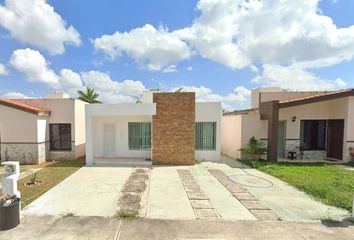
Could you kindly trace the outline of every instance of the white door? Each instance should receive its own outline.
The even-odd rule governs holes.
[[[104,138],[103,142],[104,146],[104,156],[107,157],[112,157],[116,155],[116,126],[115,124],[107,123],[103,125]]]

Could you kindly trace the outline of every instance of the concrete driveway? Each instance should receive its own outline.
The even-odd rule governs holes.
[[[106,217],[115,215],[117,208],[117,203],[120,196],[122,187],[132,172],[133,168],[123,167],[96,167],[83,167],[50,190],[33,202],[21,212],[25,215],[51,215],[56,216],[65,215],[69,213],[73,213],[77,216],[101,216]]]
[[[59,216],[73,213],[77,216],[92,216],[111,217],[117,214],[122,208],[130,210],[129,203],[141,217],[151,219],[184,220],[231,220],[314,221],[324,219],[342,219],[347,217],[350,213],[341,209],[327,206],[316,201],[306,194],[273,177],[253,169],[247,169],[253,176],[245,176],[245,172],[237,165],[231,166],[226,160],[226,163],[204,163],[193,166],[162,166],[154,167],[150,170],[145,168],[148,175],[140,182],[131,177],[137,169],[129,167],[107,166],[84,167],[47,192],[23,210],[23,215],[46,215]],[[269,182],[271,186],[265,187]]]

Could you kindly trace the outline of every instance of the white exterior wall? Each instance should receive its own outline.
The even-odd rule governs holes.
[[[217,133],[216,138],[216,150],[195,150],[195,158],[200,161],[204,160],[209,161],[220,161],[221,157],[221,124],[222,108],[220,102],[196,102],[195,109],[195,122],[216,122],[216,129]]]
[[[92,118],[93,134],[93,157],[96,158],[108,157],[125,158],[151,158],[151,149],[141,150],[130,150],[128,143],[128,122],[152,122],[152,116],[98,116]],[[115,154],[112,156],[105,156],[104,149],[104,124],[114,124],[116,132],[115,133],[116,138],[115,147]]]
[[[152,115],[156,115],[156,104],[152,103],[133,104],[129,103],[125,104],[121,104],[90,104],[86,105],[85,117],[86,121],[86,163],[89,165],[94,164],[94,157],[104,157],[103,152],[103,124],[107,123],[111,123],[115,124],[117,133],[116,149],[116,157],[130,157],[134,158],[147,157],[151,157],[151,151],[143,150],[128,150],[128,121],[152,121]]]

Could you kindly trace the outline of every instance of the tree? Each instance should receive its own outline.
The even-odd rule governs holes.
[[[176,93],[183,92],[184,88],[183,90],[183,87],[179,88],[175,90]]]
[[[85,92],[81,90],[77,90],[78,96],[79,94],[78,99],[88,103],[102,103],[99,99],[98,101],[99,94],[95,92],[94,88],[91,88],[87,87]]]

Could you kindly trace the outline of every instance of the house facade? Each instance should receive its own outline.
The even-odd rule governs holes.
[[[297,159],[305,160],[320,159],[332,159],[348,161],[352,158],[351,154],[354,149],[354,89],[338,91],[326,92],[291,92],[283,90],[279,88],[263,88],[252,91],[252,109],[241,111],[237,111],[224,114],[222,120],[222,152],[225,154],[235,158],[242,158],[240,149],[246,146],[249,139],[253,136],[265,143],[267,147],[267,159],[274,161],[279,158],[288,158],[289,152],[296,153]]]
[[[30,163],[38,164],[50,160],[72,160],[85,155],[85,103],[79,100],[70,98],[66,95],[61,93],[54,93],[49,95],[44,99],[0,99],[0,137],[1,161],[11,160],[26,164]]]
[[[98,104],[86,105],[86,164],[122,163],[122,162],[151,160],[151,164],[170,165],[189,165],[194,164],[196,160],[203,160],[216,161],[220,160],[221,148],[221,102],[200,103],[195,101],[195,92],[167,93],[147,91],[143,93],[142,103]]]

